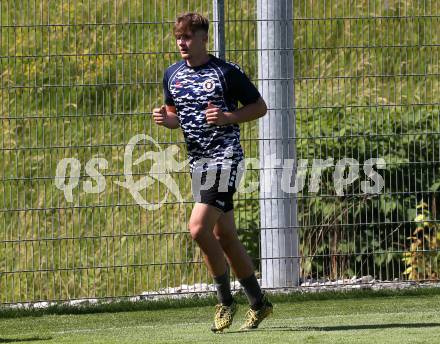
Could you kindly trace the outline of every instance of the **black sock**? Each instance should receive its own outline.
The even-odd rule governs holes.
[[[246,278],[239,280],[240,284],[243,286],[245,294],[246,294],[249,301],[250,305],[253,310],[258,310],[264,304],[262,303],[263,295],[261,289],[256,278],[255,274],[252,274],[252,275]]]
[[[233,303],[233,299],[230,288],[229,270],[227,268],[227,271],[222,275],[217,277],[213,277],[217,291],[217,297],[220,303],[225,304],[223,305],[229,306]]]

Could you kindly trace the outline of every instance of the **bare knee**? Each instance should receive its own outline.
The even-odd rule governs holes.
[[[192,221],[190,220],[188,227],[190,234],[193,240],[197,242],[199,240],[203,237],[206,232],[206,231],[203,225],[198,221]]]

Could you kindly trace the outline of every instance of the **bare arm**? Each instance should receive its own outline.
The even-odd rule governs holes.
[[[180,126],[177,114],[177,111],[175,106],[164,105],[160,108],[155,108],[153,111],[153,117],[156,124],[164,126],[170,129],[176,129]]]
[[[222,110],[211,105],[210,105],[206,111],[207,122],[211,124],[222,125],[240,123],[251,121],[256,119],[265,115],[267,111],[267,107],[264,100],[261,96],[255,103],[248,104],[233,112],[222,112]]]
[[[261,96],[255,103],[248,104],[233,112],[226,112],[227,121],[229,124],[246,122],[254,120],[265,115],[267,111],[267,107],[264,100]]]

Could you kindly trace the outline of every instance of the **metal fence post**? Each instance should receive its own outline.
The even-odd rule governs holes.
[[[261,198],[260,202],[261,220],[261,251],[262,283],[263,287],[273,288],[298,285],[298,259],[293,257],[298,257],[297,212],[297,205],[295,195],[284,192],[281,187],[282,164],[287,159],[295,159],[295,133],[293,40],[293,0],[257,0],[258,41],[258,69],[259,89],[268,106],[268,114],[259,120],[260,174]],[[295,179],[294,171],[291,179]]]
[[[224,0],[213,0],[213,8],[214,12],[213,14],[214,26],[213,24],[214,30],[214,48],[216,52],[217,57],[224,60],[225,58],[225,21],[224,4]]]

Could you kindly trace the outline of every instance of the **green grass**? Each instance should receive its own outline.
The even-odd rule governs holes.
[[[193,303],[186,302],[186,307],[178,307],[182,301],[161,304],[163,308],[102,313],[48,315],[3,319],[0,324],[0,343],[5,342],[74,343],[271,343],[435,343],[440,333],[440,292],[436,289],[430,291],[424,290],[405,292],[373,292],[331,293],[272,297],[276,302],[273,316],[262,323],[258,330],[244,333],[238,331],[247,308],[242,301],[233,326],[222,334],[212,334],[209,330],[214,308],[202,301],[198,307]]]

